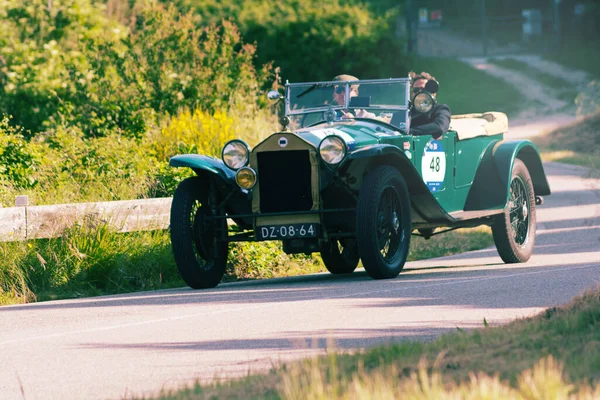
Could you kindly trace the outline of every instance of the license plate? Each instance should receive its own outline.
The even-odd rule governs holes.
[[[319,224],[313,223],[306,223],[304,224],[269,225],[257,227],[255,232],[258,240],[272,240],[281,239],[304,238],[308,238],[317,237],[318,233]]]

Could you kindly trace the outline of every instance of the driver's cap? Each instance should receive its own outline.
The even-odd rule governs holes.
[[[333,78],[333,81],[357,81],[360,80],[356,77],[351,75],[345,74],[340,74]],[[358,89],[358,84],[354,85],[351,85],[351,88],[354,89]]]

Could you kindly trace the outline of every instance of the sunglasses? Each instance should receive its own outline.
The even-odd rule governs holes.
[[[345,86],[337,86],[339,87],[335,87],[334,92],[337,94],[341,94],[345,93]],[[355,93],[357,96],[358,94],[358,89],[353,87],[350,88],[350,93]]]
[[[423,87],[414,87],[412,90],[413,93],[416,94],[425,90]]]

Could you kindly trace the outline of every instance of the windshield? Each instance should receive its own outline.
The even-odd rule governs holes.
[[[391,124],[403,130],[405,129],[408,111],[410,82],[409,78],[399,78],[395,79],[388,79],[353,81],[336,81],[286,84],[286,113],[298,127],[303,127],[327,120],[327,111],[335,119],[347,118],[351,116],[366,114],[367,118],[374,119]]]

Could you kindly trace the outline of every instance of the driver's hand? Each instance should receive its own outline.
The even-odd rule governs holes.
[[[359,118],[370,118],[374,119],[376,116],[375,114],[367,111],[363,109],[357,109],[356,112],[356,117]]]
[[[342,114],[341,118],[344,119],[353,119],[354,117],[354,115],[350,112],[342,110],[340,110],[341,114]]]

